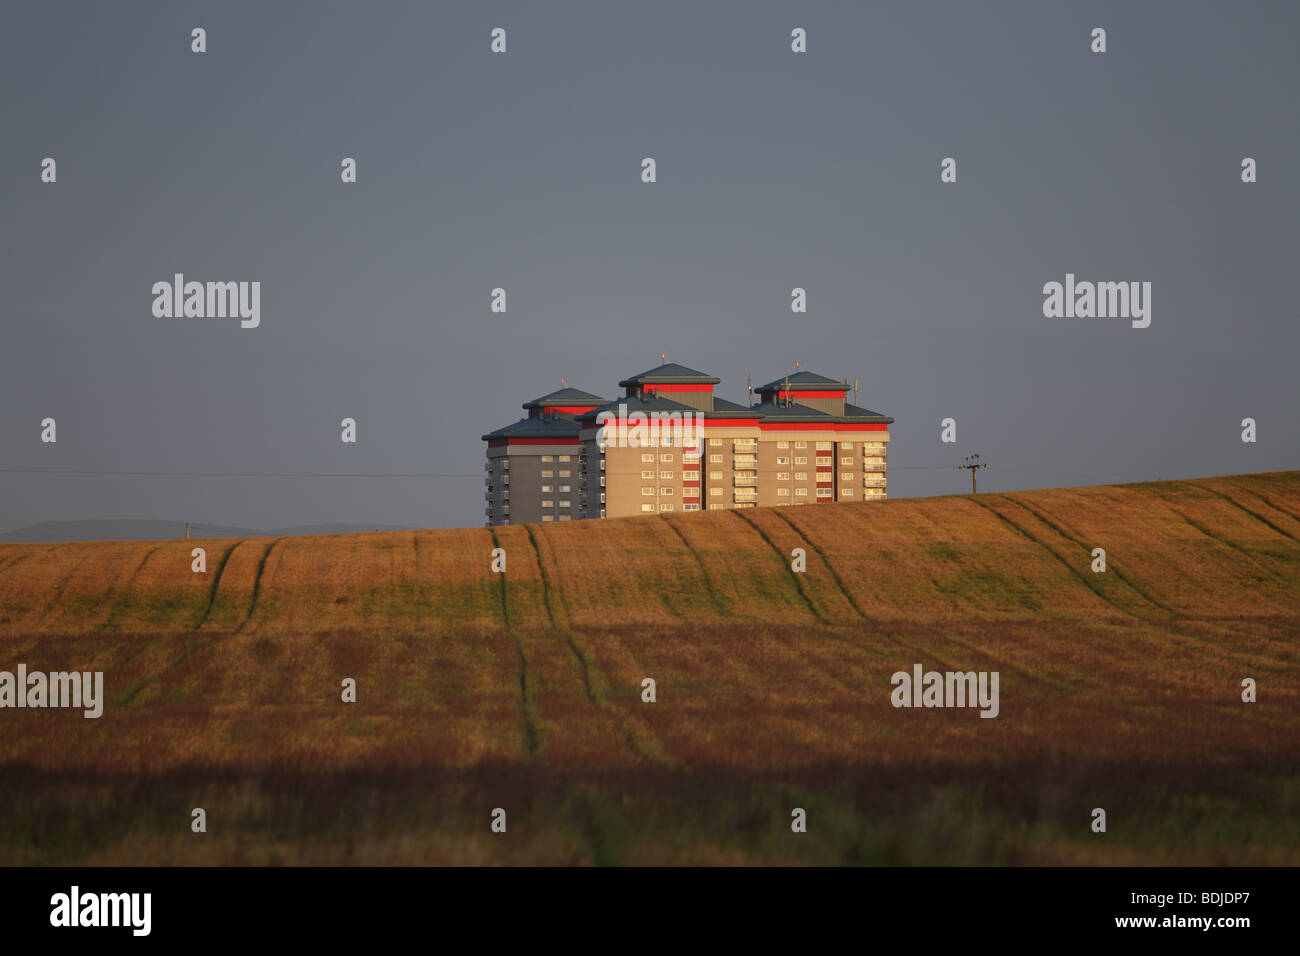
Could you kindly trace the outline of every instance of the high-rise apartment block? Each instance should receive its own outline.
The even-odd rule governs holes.
[[[625,396],[612,401],[569,387],[524,404],[528,417],[483,436],[487,442],[486,515],[488,525],[816,503],[881,501],[887,497],[888,426],[895,420],[845,401],[850,385],[802,369],[754,389],[759,401],[741,406],[713,394],[720,379],[676,364],[669,363],[619,382]]]

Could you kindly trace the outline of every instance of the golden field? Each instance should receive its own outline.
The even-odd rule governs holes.
[[[78,711],[0,709],[0,863],[1300,863],[1300,471],[1184,481],[479,529],[283,538],[67,544],[0,544],[0,669],[104,671],[105,715],[89,721]],[[918,663],[928,669],[1000,672],[1000,716],[988,721],[972,709],[894,709],[889,675]],[[206,808],[209,832],[190,833],[190,808]],[[488,832],[492,808],[508,810],[507,834]],[[790,832],[790,808],[808,810],[808,833]],[[1090,832],[1091,808],[1107,809],[1108,832]],[[191,548],[207,549],[207,573],[191,572]],[[1258,703],[1241,702],[1242,678],[1258,681]],[[357,703],[340,702],[342,678],[357,680]],[[790,571],[794,547],[807,549],[807,573]],[[494,547],[506,549],[507,573],[490,572]],[[642,678],[656,679],[657,702],[641,702]],[[1106,549],[1107,572],[1090,571],[1094,547]]]

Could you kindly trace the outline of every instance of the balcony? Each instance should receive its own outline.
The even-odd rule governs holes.
[[[887,465],[884,461],[878,462],[865,461],[862,466],[862,471],[869,473],[875,472],[878,473],[885,473],[887,470]]]
[[[750,440],[738,440],[733,442],[733,453],[740,454],[744,453],[751,454],[755,454],[758,449],[758,445],[756,441]]]
[[[733,484],[737,487],[755,487],[757,484],[757,476],[753,475],[741,475],[739,474],[734,476]]]
[[[755,455],[736,455],[733,459],[733,467],[738,470],[757,470],[757,460]]]
[[[876,488],[883,489],[886,487],[887,483],[886,479],[882,479],[864,478],[863,483],[863,488]]]
[[[737,503],[746,502],[757,502],[757,492],[753,491],[736,489],[734,492],[733,501]]]

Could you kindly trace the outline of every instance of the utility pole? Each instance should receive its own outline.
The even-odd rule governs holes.
[[[977,494],[977,471],[982,468],[987,468],[988,464],[979,462],[980,456],[976,453],[964,459],[965,463],[956,467],[960,469],[965,469],[970,470],[972,478],[972,495]]]

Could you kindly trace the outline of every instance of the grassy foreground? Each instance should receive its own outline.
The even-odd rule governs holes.
[[[267,539],[67,544],[0,544],[0,670],[103,670],[106,704],[98,721],[74,711],[0,709],[0,863],[1300,863],[1300,471],[1188,481],[484,529]],[[1000,715],[990,721],[971,709],[894,709],[889,675],[919,663],[928,669],[1000,672]],[[207,833],[190,832],[193,807],[207,810]],[[507,573],[490,572],[492,548],[506,549]],[[807,810],[807,833],[791,833],[792,808]],[[807,549],[807,573],[790,572],[794,547]],[[1241,702],[1241,680],[1258,682],[1258,703]],[[206,548],[207,572],[191,572],[193,547]],[[490,813],[506,809],[507,833],[490,832]],[[1106,808],[1107,833],[1090,830],[1094,807]],[[341,703],[340,685],[354,677],[358,702]],[[1107,572],[1091,572],[1096,547],[1106,549]],[[656,680],[657,702],[640,699],[645,677]]]

